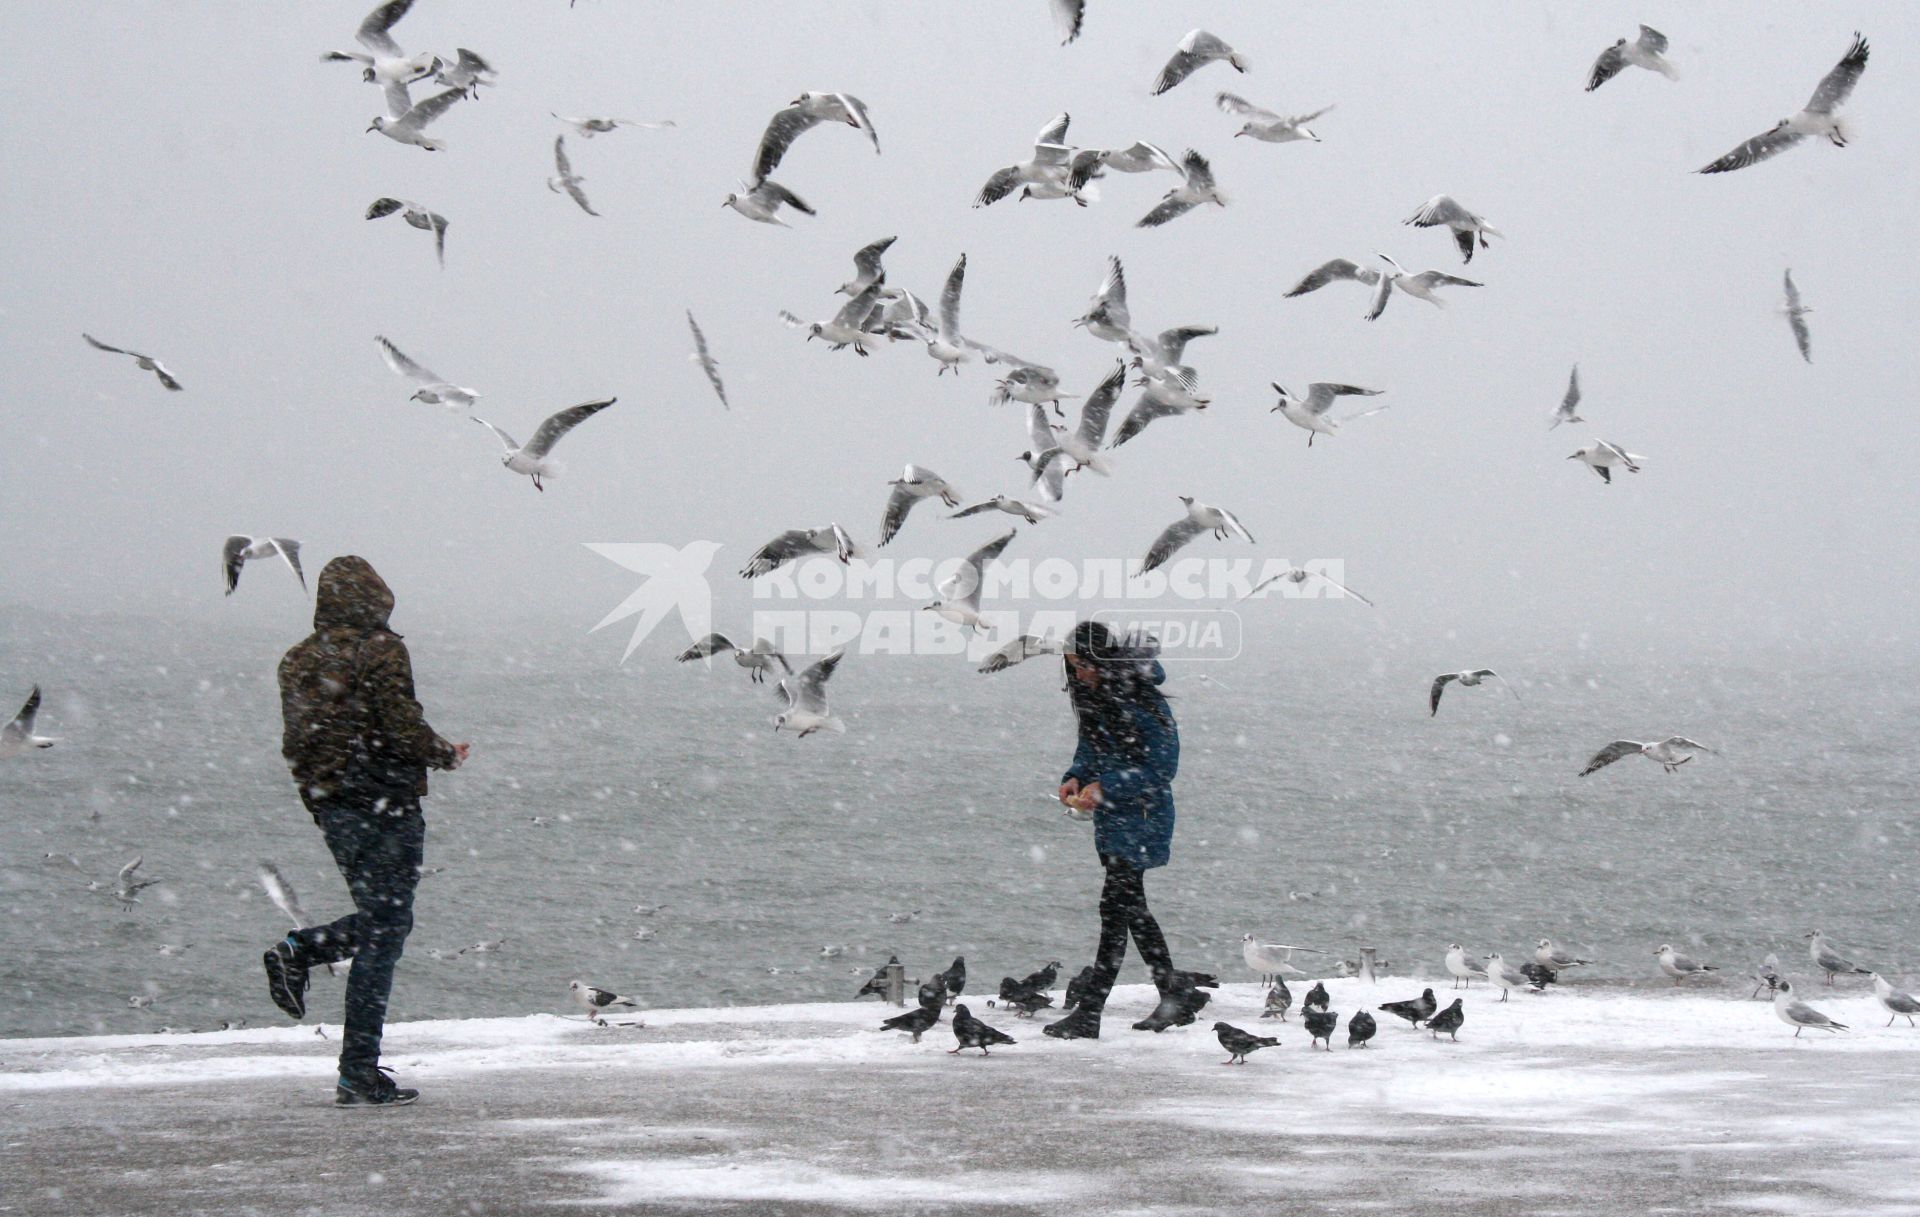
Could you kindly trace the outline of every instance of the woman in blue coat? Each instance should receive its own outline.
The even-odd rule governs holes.
[[[1093,816],[1095,849],[1107,874],[1099,903],[1101,934],[1090,982],[1069,1016],[1044,1028],[1047,1035],[1062,1038],[1097,1038],[1105,1001],[1117,978],[1131,937],[1162,995],[1160,1005],[1134,1029],[1158,1031],[1191,1021],[1209,997],[1194,986],[1212,979],[1174,970],[1166,940],[1147,904],[1143,873],[1168,863],[1176,815],[1171,786],[1178,769],[1178,732],[1171,710],[1158,688],[1166,674],[1150,650],[1122,644],[1099,622],[1085,621],[1076,626],[1066,655],[1067,687],[1078,723],[1078,748],[1059,788],[1059,798],[1067,807]]]

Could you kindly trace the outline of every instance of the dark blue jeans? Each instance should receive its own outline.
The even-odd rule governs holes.
[[[289,936],[300,962],[311,968],[348,959],[353,961],[346,988],[344,1037],[339,1062],[343,1077],[370,1074],[379,1059],[382,1034],[394,971],[413,923],[412,906],[424,856],[424,821],[418,799],[374,803],[337,794],[306,800],[349,890],[357,912],[326,925],[297,930]]]

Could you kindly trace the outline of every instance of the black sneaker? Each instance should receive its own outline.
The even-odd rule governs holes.
[[[1191,976],[1185,973],[1175,973],[1161,995],[1161,999],[1154,1012],[1145,1019],[1133,1024],[1133,1029],[1158,1033],[1174,1026],[1191,1025],[1195,1020],[1195,1015],[1210,1002],[1210,995],[1197,989]]]
[[[305,995],[308,984],[308,968],[298,960],[291,944],[283,940],[263,954],[263,962],[268,981],[270,996],[275,1005],[297,1021],[305,1016]]]
[[[417,1100],[419,1093],[417,1089],[398,1086],[391,1080],[390,1070],[377,1065],[372,1072],[351,1077],[343,1075],[337,1081],[334,1103],[339,1107],[376,1106],[398,1106],[411,1104]]]
[[[1099,1038],[1102,1013],[1098,1011],[1077,1007],[1063,1018],[1045,1026],[1042,1031],[1047,1036],[1064,1039]]]

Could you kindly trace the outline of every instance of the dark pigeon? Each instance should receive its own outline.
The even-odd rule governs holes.
[[[1387,1003],[1379,1006],[1379,1010],[1405,1019],[1411,1026],[1416,1027],[1435,1013],[1438,1007],[1432,988],[1424,989],[1420,998]]]
[[[1451,1038],[1457,1041],[1457,1033],[1464,1021],[1463,1003],[1461,999],[1455,999],[1451,1006],[1435,1014],[1427,1020],[1428,1027],[1435,1037],[1442,1031],[1448,1033]]]
[[[888,964],[877,969],[873,975],[860,989],[856,994],[856,999],[870,994],[878,996],[885,1000],[887,993],[887,967],[899,964],[898,955],[889,957]]]
[[[1311,1010],[1317,1007],[1323,1010],[1330,1006],[1330,998],[1322,983],[1316,982],[1315,986],[1307,994],[1303,1002],[1303,1010]]]
[[[1096,970],[1093,965],[1087,965],[1069,982],[1066,989],[1064,1005],[1070,1008],[1079,1006],[1093,983]]]
[[[1325,1047],[1330,1051],[1331,1036],[1337,1027],[1339,1017],[1328,1008],[1309,1005],[1303,1008],[1303,1020],[1312,1037],[1310,1048],[1321,1041],[1326,1041]]]
[[[943,1006],[937,1002],[931,1005],[924,1004],[913,1010],[884,1020],[882,1030],[910,1031],[913,1043],[920,1042],[922,1034],[937,1024]]]
[[[1366,1044],[1377,1032],[1377,1024],[1372,1015],[1363,1011],[1353,1014],[1349,1019],[1348,1025],[1349,1035],[1349,1048],[1364,1048]]]
[[[1530,962],[1521,966],[1520,971],[1532,982],[1543,991],[1550,984],[1557,982],[1558,973],[1550,967],[1536,962]]]
[[[1284,981],[1277,978],[1274,985],[1267,993],[1264,1012],[1260,1015],[1262,1019],[1276,1017],[1286,1022],[1286,1014],[1292,1003],[1292,995]]]
[[[1031,1018],[1036,1011],[1054,1005],[1050,992],[1022,992],[1004,1002],[1004,1006],[1015,1011],[1015,1018]]]
[[[957,956],[949,967],[934,978],[943,984],[945,992],[945,1001],[955,1000],[963,992],[966,975],[966,968],[963,956]]]
[[[1261,1037],[1252,1035],[1223,1021],[1213,1024],[1221,1047],[1230,1053],[1230,1059],[1222,1064],[1245,1064],[1248,1053],[1264,1047],[1278,1046],[1279,1040],[1275,1037]]]
[[[989,1045],[1011,1045],[1017,1042],[1013,1038],[974,1017],[965,1004],[955,1004],[951,1025],[958,1045],[948,1053],[955,1054],[966,1048],[979,1048],[984,1055],[990,1055],[987,1050]]]
[[[1056,979],[1058,971],[1062,965],[1059,961],[1052,961],[1040,970],[1030,974],[1020,982],[1021,989],[1032,992],[1043,992],[1051,989]]]

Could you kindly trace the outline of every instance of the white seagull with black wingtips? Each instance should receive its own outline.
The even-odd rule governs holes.
[[[559,476],[560,466],[549,457],[553,447],[574,428],[595,414],[615,403],[618,398],[609,398],[580,404],[558,412],[543,421],[526,445],[519,445],[510,435],[486,420],[475,417],[474,421],[486,427],[501,441],[505,450],[500,462],[510,471],[531,477],[535,490],[543,490],[543,479]]]

